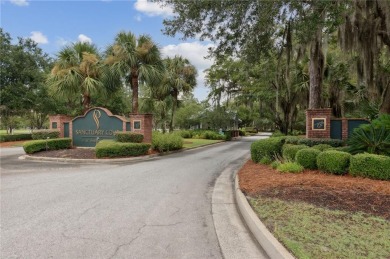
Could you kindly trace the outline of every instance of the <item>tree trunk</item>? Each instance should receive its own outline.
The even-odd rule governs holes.
[[[324,60],[324,56],[322,50],[322,30],[318,28],[316,35],[316,39],[312,42],[310,52],[310,63],[309,72],[310,80],[309,103],[309,109],[316,109],[321,108],[322,104],[321,105],[322,82],[323,78]]]
[[[171,117],[169,128],[170,132],[173,132],[174,130],[174,117],[177,105],[178,99],[178,91],[175,89],[173,93],[173,97],[174,101],[173,101]]]
[[[83,113],[85,113],[90,107],[91,98],[90,97],[88,94],[83,94]]]
[[[137,114],[139,113],[138,108],[138,92],[139,88],[138,83],[138,74],[136,73],[132,73],[131,79],[132,97],[132,112],[133,114]]]
[[[383,113],[390,114],[390,86],[387,86],[385,90],[383,91],[385,91],[382,96],[383,96],[382,103],[380,108],[380,112]]]

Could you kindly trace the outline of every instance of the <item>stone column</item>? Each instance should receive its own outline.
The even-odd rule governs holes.
[[[146,143],[152,143],[152,136],[153,122],[152,124],[153,115],[151,114],[130,114],[131,130],[131,131],[135,133],[139,133],[144,135],[144,139],[143,142]]]
[[[322,109],[312,109],[306,110],[306,138],[330,138],[330,125],[331,109],[329,108],[326,108]]]
[[[64,124],[65,122],[69,122],[70,123],[73,118],[73,117],[66,115],[59,114],[55,115],[49,115],[50,126],[50,130],[59,130],[60,132],[60,138],[63,138],[64,136]],[[71,125],[69,125],[69,129],[71,133]]]

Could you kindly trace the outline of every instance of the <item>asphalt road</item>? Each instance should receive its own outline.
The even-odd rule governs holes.
[[[234,213],[220,211],[216,218],[213,214],[212,207],[213,190],[218,176],[224,171],[232,177],[233,172],[240,167],[248,153],[250,144],[256,139],[252,137],[237,141],[228,142],[209,147],[163,156],[152,160],[134,163],[108,164],[80,164],[26,161],[17,159],[22,152],[20,148],[1,148],[1,258],[225,258],[260,258],[265,256],[247,232],[235,233],[237,225],[243,225],[241,221],[224,215]],[[233,239],[240,250],[242,256],[236,257],[234,247],[221,246],[220,238]],[[239,243],[245,243],[245,247]]]

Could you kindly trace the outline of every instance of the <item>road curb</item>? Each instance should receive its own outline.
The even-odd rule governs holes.
[[[234,189],[235,187],[235,197],[240,213],[249,229],[251,231],[255,238],[270,258],[280,259],[278,258],[295,259],[289,252],[269,231],[263,223],[262,223],[249,204],[245,196],[241,191],[239,187],[239,183],[238,174],[236,173]]]

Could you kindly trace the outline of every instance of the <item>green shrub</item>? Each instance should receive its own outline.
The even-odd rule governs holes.
[[[144,138],[143,134],[136,133],[132,132],[116,132],[115,135],[115,139],[119,142],[136,143],[142,143],[142,142]]]
[[[304,145],[300,145],[284,144],[282,148],[282,155],[285,160],[293,162],[295,161],[295,156],[298,151],[305,148],[308,148],[308,146]]]
[[[225,139],[227,141],[231,141],[232,139],[232,132],[230,131],[224,131]]]
[[[71,148],[72,142],[73,141],[69,138],[59,138],[55,139],[39,140],[35,140],[29,141],[24,143],[23,148],[26,153],[29,154],[35,153],[40,151],[49,150],[53,150],[66,149]]]
[[[301,165],[297,163],[293,162],[286,162],[288,163],[283,163],[278,166],[277,165],[277,170],[284,173],[284,172],[295,173],[299,173],[303,171],[304,169],[305,168]]]
[[[30,134],[17,134],[11,135],[5,134],[3,135],[4,134],[0,135],[0,142],[21,141],[19,140],[30,140],[32,139],[32,135]]]
[[[287,136],[285,140],[285,143],[288,144],[292,144],[297,145],[300,139],[302,139],[302,138],[294,136]]]
[[[312,148],[304,148],[306,149],[302,149],[297,152],[295,157],[295,161],[307,169],[317,169],[317,157],[321,152],[320,150]]]
[[[285,137],[274,137],[276,138],[271,138],[263,139],[256,141],[251,144],[251,159],[256,163],[260,162],[260,160],[264,157],[274,158],[276,155],[280,155],[281,154],[281,150],[284,143]]]
[[[179,131],[175,131],[174,133],[179,135],[183,138],[192,138],[194,134],[194,132],[189,130],[181,130]]]
[[[280,161],[276,160],[271,163],[271,167],[274,169],[278,169],[276,168],[282,163]]]
[[[246,132],[243,130],[239,130],[239,136],[246,136]]]
[[[245,132],[252,133],[258,133],[258,129],[254,127],[246,127],[243,129]]]
[[[338,147],[343,145],[343,141],[338,139],[322,139],[310,138],[312,139],[305,138],[301,138],[298,142],[298,144],[303,144],[308,146],[311,147],[315,145],[322,144],[327,144],[333,147]]]
[[[60,134],[61,133],[57,130],[37,130],[32,132],[32,138],[33,140],[48,139],[46,138],[52,139],[59,138]]]
[[[259,162],[259,163],[267,165],[272,163],[273,161],[270,157],[266,156],[262,157],[260,161]]]
[[[372,125],[366,125],[362,125],[354,130],[350,138],[348,139],[349,151],[352,154],[367,152],[373,154],[385,155],[390,156],[390,130],[385,127],[376,128]]]
[[[337,147],[331,148],[334,150],[345,152],[349,152],[349,147],[347,146],[340,146],[342,147]]]
[[[152,149],[157,150],[161,152],[176,150],[181,149],[183,146],[183,138],[176,134],[168,133],[164,134],[159,132],[153,132],[152,137]]]
[[[350,163],[349,173],[354,176],[359,176],[382,180],[390,180],[390,157],[372,154],[366,154],[359,154],[351,156]]]
[[[271,137],[282,137],[286,135],[284,134],[283,133],[279,131],[276,131],[272,133]]]
[[[136,143],[122,142],[118,142],[111,140],[101,140],[103,141],[99,141],[95,148],[96,157],[100,158],[107,157],[119,157],[136,156],[143,155],[147,154],[149,149],[150,149],[151,145],[147,143]]]
[[[321,152],[317,157],[317,165],[319,170],[326,172],[336,174],[342,174],[346,173],[348,168],[351,155],[350,154],[346,152],[342,152],[334,150],[326,150],[328,151]]]
[[[377,119],[375,119],[370,123],[376,128],[380,128],[384,127],[385,129],[390,130],[390,114],[380,114]]]
[[[312,147],[312,148],[317,149],[321,151],[324,151],[329,149],[333,149],[333,147],[331,145],[327,144],[318,144],[313,146]]]

